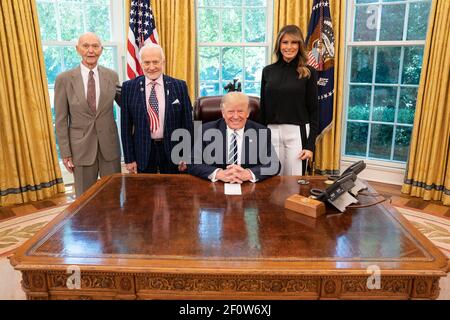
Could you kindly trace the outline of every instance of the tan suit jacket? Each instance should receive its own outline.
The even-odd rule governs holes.
[[[111,161],[120,157],[120,146],[118,132],[113,113],[113,103],[115,99],[119,104],[119,97],[116,90],[116,85],[119,85],[119,80],[116,72],[104,67],[98,66],[98,71],[100,82],[100,93],[98,106],[95,114],[89,107],[86,99],[80,66],[62,73],[56,78],[55,85],[55,95],[54,102],[56,117],[56,131],[60,153],[62,158],[71,157],[75,166],[89,166],[93,164],[96,159],[99,146],[105,161]]]

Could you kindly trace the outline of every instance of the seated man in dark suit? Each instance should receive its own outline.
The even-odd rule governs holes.
[[[202,136],[194,144],[192,160],[188,167],[188,173],[214,182],[218,180],[229,183],[241,183],[246,181],[257,182],[278,174],[280,165],[277,155],[271,143],[271,134],[269,128],[248,119],[249,115],[249,97],[240,92],[230,92],[223,97],[221,103],[222,118],[202,125]]]

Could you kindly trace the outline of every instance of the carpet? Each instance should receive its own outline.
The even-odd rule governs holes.
[[[21,245],[65,209],[68,205],[60,206],[46,210],[41,210],[37,212],[27,215],[15,218],[13,218],[0,222],[0,257],[8,254]]]
[[[22,217],[13,218],[0,222],[0,273],[1,277],[0,284],[0,300],[22,300],[27,298],[21,288],[21,273],[12,267],[7,256],[11,255],[13,251],[29,239],[37,232],[64,210],[69,205],[65,205],[46,210],[42,210]]]
[[[415,227],[430,240],[450,259],[450,220],[442,218],[422,212],[396,206],[395,208]]]
[[[40,211],[32,214],[21,217],[9,219],[0,223],[0,275],[2,275],[0,282],[0,300],[11,299],[26,299],[25,295],[21,289],[20,283],[21,279],[21,274],[13,268],[7,258],[12,252],[64,210],[69,205],[65,205],[47,210]],[[418,211],[396,206],[396,209],[421,232],[437,246],[446,256],[450,258],[450,220],[441,218]],[[450,300],[450,274],[445,278],[441,278],[440,283],[440,294],[438,299]]]

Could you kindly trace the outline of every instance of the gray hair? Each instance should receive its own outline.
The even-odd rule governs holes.
[[[162,60],[165,61],[165,57],[164,52],[162,48],[159,44],[156,44],[152,42],[149,42],[143,46],[139,51],[139,60],[142,61],[142,56],[143,52],[150,49],[155,48],[159,49],[161,54]]]
[[[232,91],[234,92],[230,92],[223,96],[221,102],[220,106],[222,110],[224,109],[225,105],[226,104],[230,102],[242,102],[246,104],[247,108],[249,107],[249,97],[244,93],[236,91]]]

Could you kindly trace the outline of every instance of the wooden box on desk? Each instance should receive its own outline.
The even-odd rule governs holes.
[[[323,202],[313,199],[302,196],[298,194],[294,194],[290,196],[285,200],[285,208],[289,209],[294,211],[311,217],[316,218],[322,215],[326,212],[325,204]]]

